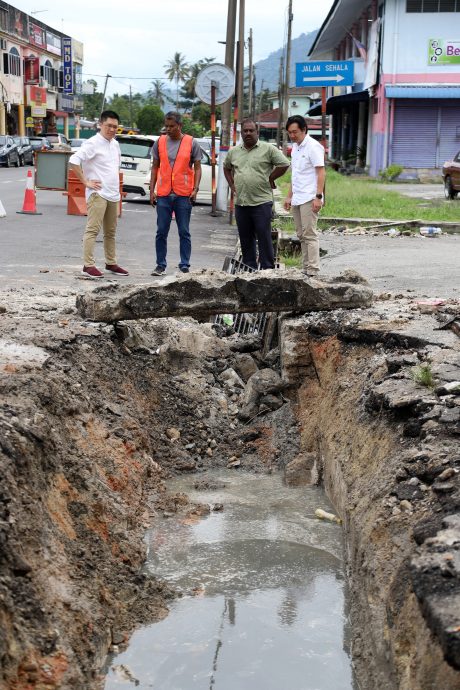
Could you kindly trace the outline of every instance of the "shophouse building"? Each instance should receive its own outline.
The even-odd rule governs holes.
[[[81,93],[82,83],[83,47],[81,43],[31,16],[0,0],[0,134],[42,134],[60,131],[71,137],[78,125],[78,118],[83,106]]]
[[[332,117],[330,157],[347,167],[365,167],[373,177],[393,163],[403,166],[407,178],[440,174],[441,165],[460,149],[460,0],[359,0],[336,0],[324,22],[309,52],[308,60],[354,61],[354,86],[328,88],[327,111]]]

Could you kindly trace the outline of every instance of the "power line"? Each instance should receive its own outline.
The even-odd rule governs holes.
[[[157,80],[172,81],[165,77],[141,77],[121,76],[113,76],[110,78],[117,79],[140,80]],[[98,74],[83,73],[82,76],[87,77],[100,77],[105,78],[106,75]]]

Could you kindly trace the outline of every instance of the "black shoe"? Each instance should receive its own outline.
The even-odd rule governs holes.
[[[179,267],[180,272],[183,273],[188,273],[190,272],[188,267]]]
[[[153,272],[150,274],[154,276],[159,276],[164,274],[166,270],[166,268],[162,266],[157,265]]]

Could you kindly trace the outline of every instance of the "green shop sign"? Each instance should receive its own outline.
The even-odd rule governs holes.
[[[438,39],[429,39],[428,54],[428,65],[439,65],[460,64],[460,39],[456,40]]]

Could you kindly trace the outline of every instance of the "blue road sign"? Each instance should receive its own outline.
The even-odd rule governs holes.
[[[319,86],[349,86],[354,84],[354,61],[348,60],[346,61],[313,61],[300,63],[296,63],[296,87]]]

